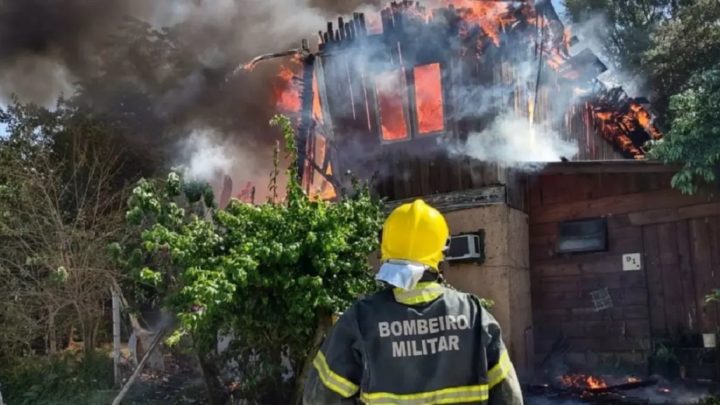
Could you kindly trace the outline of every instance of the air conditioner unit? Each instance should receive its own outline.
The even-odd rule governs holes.
[[[476,234],[465,234],[453,236],[450,239],[450,244],[445,257],[448,262],[463,261],[483,261],[483,242],[480,234],[474,233]]]

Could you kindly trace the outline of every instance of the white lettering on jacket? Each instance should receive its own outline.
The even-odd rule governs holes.
[[[423,318],[399,321],[391,321],[393,322],[383,321],[378,323],[378,329],[380,337],[390,337],[419,336],[453,330],[464,330],[472,328],[470,322],[466,315],[460,315],[456,316],[450,315],[444,316],[425,319]]]
[[[407,357],[433,355],[439,353],[450,351],[459,351],[459,336],[455,335],[449,335],[447,336],[440,336],[435,338],[414,340],[404,340],[392,341],[392,357]]]
[[[408,357],[432,355],[444,352],[460,350],[460,335],[445,333],[449,331],[466,330],[471,328],[471,323],[466,315],[447,315],[442,317],[423,318],[399,321],[383,321],[378,323],[378,331],[381,338],[393,337],[401,339],[391,339],[392,357]],[[438,335],[440,336],[424,337],[427,335]]]

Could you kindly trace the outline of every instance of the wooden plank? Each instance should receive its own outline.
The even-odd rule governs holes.
[[[452,192],[443,194],[437,194],[429,196],[425,196],[424,200],[429,204],[444,212],[490,204],[505,203],[505,186],[491,186],[483,188]],[[402,204],[407,202],[411,202],[415,198],[410,198],[386,202],[385,209],[389,211]]]
[[[718,272],[720,269],[720,217],[712,217],[707,219],[708,228],[710,235],[709,241],[710,245],[709,251],[711,260],[711,269],[710,278],[708,286],[712,289],[720,287],[719,282]],[[714,323],[709,330],[717,331],[720,324],[720,311],[717,303],[713,302],[714,303],[707,304],[715,307],[716,318],[713,319]]]
[[[571,349],[584,352],[589,351],[605,353],[632,352],[647,350],[650,347],[648,338],[636,338],[606,337],[602,339],[595,337],[589,337],[587,338],[572,338],[567,341]],[[557,337],[561,336],[563,331],[559,330],[550,338],[536,339],[535,346],[538,353],[545,353],[551,349]]]
[[[627,228],[611,229],[608,230],[608,253],[641,253],[643,248],[642,239],[642,230],[638,227],[625,227]]]
[[[539,175],[554,174],[600,173],[676,173],[681,167],[678,165],[667,165],[654,161],[640,161],[624,159],[620,160],[604,161],[600,160],[588,161],[558,162],[552,162],[544,166]]]
[[[686,312],[683,313],[683,317],[687,320],[688,331],[695,332],[699,332],[699,326],[697,321],[699,312],[696,299],[696,291],[694,277],[694,273],[691,262],[692,258],[692,254],[690,248],[690,239],[688,221],[680,221],[676,224],[677,232],[677,237],[678,267],[680,282],[680,286],[682,293],[682,305]]]
[[[637,226],[654,224],[658,224],[666,222],[671,222],[680,220],[678,209],[674,208],[668,208],[664,209],[661,209],[637,212],[629,213],[628,215],[632,224]]]
[[[544,277],[578,275],[590,275],[622,272],[621,266],[622,258],[622,254],[592,254],[590,255],[575,255],[567,257],[559,257],[547,260],[532,262],[532,271],[538,273]]]
[[[531,222],[536,223],[556,222],[565,220],[603,216],[609,214],[622,214],[639,211],[649,208],[668,208],[707,202],[707,196],[686,196],[674,190],[662,190],[645,193],[637,193],[599,198],[595,200],[545,206],[531,216]]]
[[[569,276],[547,277],[544,278],[538,288],[545,293],[564,292],[577,292],[588,293],[603,288],[617,289],[626,288],[645,288],[645,284],[644,275],[640,272],[621,272],[619,273],[610,273],[599,275],[591,275]]]
[[[559,233],[559,228],[557,223],[551,222],[550,223],[538,224],[531,223],[529,227],[529,233],[531,237],[537,236],[556,235]],[[530,215],[532,217],[532,211]]]
[[[671,222],[657,225],[658,239],[658,256],[662,270],[664,299],[668,305],[665,305],[665,325],[673,336],[676,332],[687,330],[687,321],[683,314],[687,312],[682,302],[682,293],[677,248],[678,244],[677,239],[677,229],[676,224]]]
[[[421,156],[416,157],[418,162],[419,170],[420,183],[421,191],[421,195],[430,195],[431,189],[429,182],[430,176],[430,168],[428,162],[424,159]]]
[[[574,308],[563,308],[549,309],[538,307],[533,307],[533,317],[537,320],[536,324],[548,322],[564,322],[573,320],[579,317],[583,320],[587,321],[614,320],[648,320],[648,309],[646,305],[632,305],[628,306],[614,307],[604,311],[596,312],[591,309],[588,311],[573,311]]]
[[[540,183],[537,177],[528,177],[528,186],[529,208],[530,212],[541,206],[543,202],[542,195],[542,190],[540,186]]]
[[[704,301],[704,297],[714,286],[711,284],[712,280],[712,271],[710,236],[706,219],[693,219],[689,221],[689,228],[691,252],[696,290],[696,300],[698,308],[700,309],[699,326],[702,331],[706,331],[715,324],[715,319],[717,319],[717,308],[713,305],[705,305]]]
[[[712,202],[714,203],[701,204],[672,208],[635,212],[628,214],[632,225],[642,225],[672,222],[689,219],[713,216],[720,216],[720,202]]]
[[[703,204],[691,206],[683,207],[679,208],[678,211],[680,218],[685,219],[692,219],[696,218],[705,217],[720,216],[720,202],[714,202],[716,203]]]
[[[547,292],[538,298],[537,305],[543,308],[550,309],[572,308],[575,309],[583,308],[590,312],[594,312],[594,306],[590,294],[578,290],[573,292]],[[647,303],[647,297],[646,290],[643,286],[642,288],[623,288],[607,289],[610,295],[614,306],[632,306],[643,305]]]
[[[665,302],[663,286],[662,268],[660,264],[657,225],[650,225],[643,227],[644,263],[644,271],[646,275],[647,282],[648,305],[650,317],[650,324],[653,335],[665,335],[667,331],[665,319]]]

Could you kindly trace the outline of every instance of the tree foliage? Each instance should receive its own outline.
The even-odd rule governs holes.
[[[659,94],[660,101],[664,103],[666,99],[681,92],[688,87],[698,86],[701,82],[696,77],[709,69],[720,64],[720,2],[713,0],[694,0],[677,9],[671,17],[664,20],[651,32],[652,46],[644,52],[642,62],[645,67],[643,70]]]
[[[672,179],[672,185],[688,195],[697,192],[700,185],[718,181],[720,173],[720,129],[718,125],[720,121],[720,64],[717,67],[697,75],[692,79],[687,89],[671,98],[670,109],[672,120],[672,129],[667,133],[665,138],[652,149],[652,155],[669,163],[678,163],[683,165],[682,169]]]
[[[320,322],[335,312],[343,310],[360,294],[370,291],[374,287],[367,256],[377,248],[377,239],[382,217],[381,205],[371,197],[367,188],[360,188],[356,194],[334,203],[309,199],[296,180],[295,158],[292,154],[285,199],[255,206],[234,201],[225,209],[215,209],[212,193],[207,186],[189,181],[174,171],[162,182],[141,181],[130,199],[127,217],[140,233],[139,245],[130,243],[115,247],[121,257],[150,255],[144,258],[153,265],[140,268],[124,262],[140,282],[152,287],[178,320],[178,327],[168,341],[175,343],[184,335],[190,336],[201,357],[211,353],[217,342],[218,332],[232,333],[235,337],[233,355],[241,364],[248,365],[243,371],[243,394],[247,399],[267,402],[268,396],[287,401],[292,393],[292,384],[302,372],[307,356],[313,348],[313,335]],[[285,135],[287,152],[293,154],[295,149],[293,133],[288,119],[277,117],[272,122],[281,127]],[[283,381],[283,356],[289,360],[293,378]]]

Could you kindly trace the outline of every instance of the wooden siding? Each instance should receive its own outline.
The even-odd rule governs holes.
[[[712,330],[720,326],[720,313],[716,304],[704,305],[704,296],[713,288],[720,287],[720,280],[715,273],[720,267],[720,204],[703,196],[684,196],[669,188],[671,173],[639,173],[622,173],[547,174],[533,178],[529,187],[530,223],[530,252],[536,359],[542,359],[560,337],[565,336],[569,357],[580,362],[589,361],[595,356],[611,356],[633,362],[643,362],[658,339],[677,339],[686,334]],[[593,217],[606,217],[608,225],[608,249],[604,252],[563,255],[555,253],[559,221]],[[613,302],[612,308],[596,312],[589,292],[607,288]],[[621,259],[624,253],[642,253],[643,270],[623,272]]]

